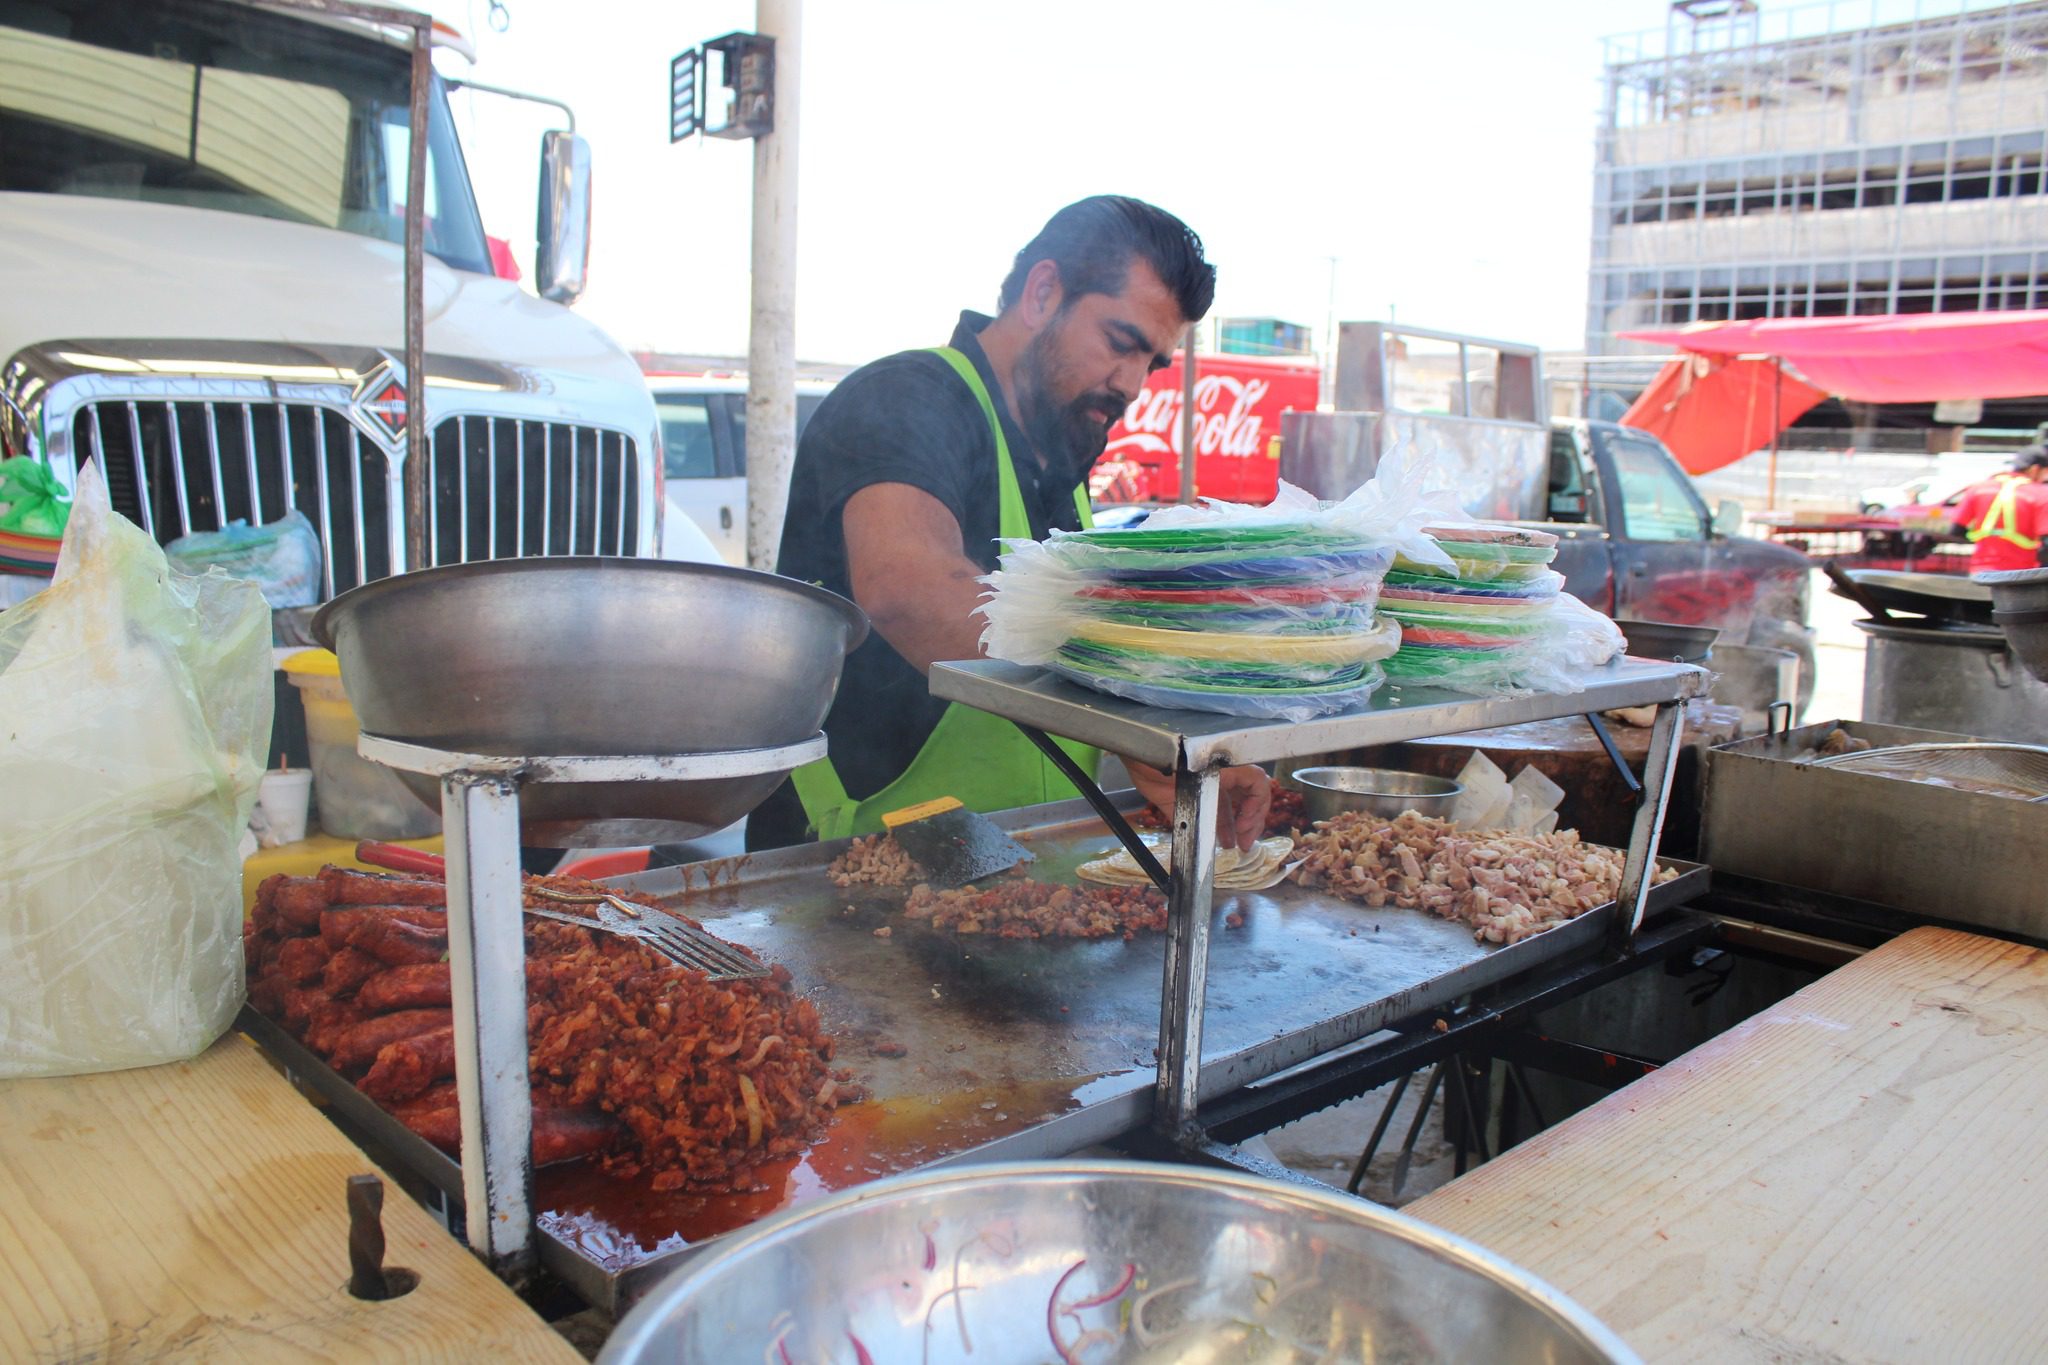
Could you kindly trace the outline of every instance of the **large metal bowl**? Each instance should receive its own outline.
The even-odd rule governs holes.
[[[1410,809],[1424,816],[1446,817],[1463,788],[1456,780],[1386,769],[1329,766],[1297,769],[1289,777],[1303,791],[1305,815],[1312,821],[1328,820],[1343,812],[1357,810],[1394,818]]]
[[[2014,653],[2035,678],[2048,683],[2048,568],[1983,573],[1975,576],[1977,583],[1988,586],[1994,604],[1993,621],[2003,629]]]
[[[496,756],[689,754],[787,746],[814,736],[833,700],[845,655],[867,635],[868,621],[854,604],[810,584],[742,569],[639,559],[561,557],[489,561],[436,568],[381,580],[337,596],[314,619],[313,634],[337,653],[347,690],[364,732],[443,749]],[[690,839],[728,825],[767,798],[784,773],[711,781],[537,786],[521,793],[528,842],[563,848]],[[407,773],[408,784],[438,806],[435,779]]]
[[[722,1240],[654,1289],[619,1325],[598,1360],[614,1365],[680,1361],[851,1360],[987,1365],[1052,1361],[1359,1361],[1613,1362],[1637,1359],[1618,1338],[1557,1291],[1472,1244],[1361,1200],[1214,1170],[1129,1163],[1063,1161],[972,1166],[893,1178],[847,1192]]]

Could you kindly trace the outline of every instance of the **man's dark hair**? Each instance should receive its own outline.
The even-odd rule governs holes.
[[[2021,450],[2016,456],[2012,466],[2014,471],[2023,473],[2040,466],[2048,466],[2048,446],[2040,445],[2032,445]]]
[[[1018,254],[1000,290],[999,307],[1005,311],[1019,300],[1029,271],[1040,261],[1051,260],[1058,266],[1067,303],[1090,292],[1117,295],[1124,290],[1133,257],[1145,259],[1175,299],[1186,322],[1200,321],[1214,301],[1215,268],[1205,260],[1201,239],[1178,218],[1157,207],[1134,198],[1104,195],[1084,199],[1059,210]]]

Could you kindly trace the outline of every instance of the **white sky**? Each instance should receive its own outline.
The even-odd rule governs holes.
[[[801,42],[798,354],[805,360],[859,362],[896,349],[942,342],[961,307],[989,308],[1011,257],[1057,207],[1092,192],[1130,193],[1174,210],[1202,234],[1220,274],[1215,314],[1277,316],[1325,331],[1334,256],[1339,319],[1385,318],[1574,350],[1582,344],[1594,129],[1602,36],[1664,26],[1665,0],[1151,0],[809,0]],[[478,44],[475,78],[566,99],[594,150],[592,286],[577,308],[629,347],[739,355],[746,351],[752,145],[739,141],[666,142],[668,61],[680,49],[755,23],[747,0],[508,0],[509,31],[488,27],[488,0],[432,0],[431,8]],[[473,92],[456,96],[457,116],[489,232],[510,239],[530,274],[538,144],[545,112]],[[465,62],[443,53],[442,70],[460,75]]]

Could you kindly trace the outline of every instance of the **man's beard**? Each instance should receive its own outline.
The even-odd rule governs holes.
[[[1019,413],[1023,428],[1048,467],[1073,473],[1077,478],[1085,474],[1106,448],[1108,426],[1119,418],[1128,404],[1105,390],[1088,390],[1062,405],[1052,398],[1058,376],[1057,343],[1061,327],[1057,324],[1040,332],[1026,347],[1017,369]]]

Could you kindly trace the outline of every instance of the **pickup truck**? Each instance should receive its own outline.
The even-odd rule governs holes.
[[[1797,550],[1739,536],[1740,509],[1730,502],[1715,516],[1667,448],[1650,434],[1608,422],[1551,419],[1538,347],[1387,323],[1342,324],[1332,410],[1290,412],[1283,419],[1278,476],[1323,498],[1342,498],[1374,474],[1385,455],[1402,449],[1427,458],[1467,513],[1484,520],[1536,525],[1561,536],[1556,565],[1573,595],[1612,617],[1718,628],[1726,642],[1789,650],[1801,661],[1801,707],[1812,690],[1814,651],[1808,620],[1811,566]]]
[[[1719,515],[1710,512],[1692,482],[1660,440],[1647,433],[1610,422],[1574,420],[1551,424],[1546,529],[1561,536],[1554,567],[1566,576],[1567,590],[1609,616],[1716,627],[1732,642],[1790,650],[1800,657],[1802,703],[1811,692],[1815,663],[1813,633],[1807,626],[1812,565],[1794,549],[1734,534],[1741,521],[1739,507],[1727,502]]]

